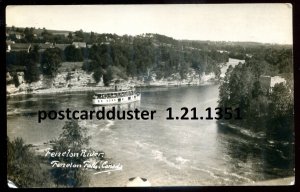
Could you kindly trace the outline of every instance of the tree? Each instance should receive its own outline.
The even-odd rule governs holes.
[[[113,74],[112,67],[108,67],[107,71],[106,72],[103,76],[103,82],[105,86],[108,86],[113,78]]]
[[[33,42],[34,38],[34,34],[33,31],[34,33],[34,28],[28,28],[26,27],[24,31],[25,39],[27,42]]]
[[[187,63],[186,62],[182,62],[184,63],[181,63],[179,72],[181,79],[185,79],[186,77],[186,75],[188,71],[188,67],[189,67]]]
[[[94,32],[91,32],[90,35],[90,43],[95,43],[97,39],[97,37]]]
[[[57,72],[61,62],[62,62],[62,53],[60,49],[58,48],[49,48],[45,50],[42,56],[42,61],[41,65],[43,74],[48,76],[53,77],[55,76]]]
[[[83,31],[81,28],[79,31],[75,31],[75,36],[81,39],[85,38],[84,37]]]
[[[94,78],[97,83],[101,80],[102,75],[102,71],[101,68],[98,68],[94,70],[93,78]]]
[[[39,48],[36,44],[33,49],[33,50],[30,51],[27,57],[26,63],[25,80],[29,83],[35,82],[39,80],[39,76],[40,74],[39,70],[38,65],[40,58],[40,56],[38,50]]]
[[[102,55],[100,56],[102,56],[100,60],[103,62],[101,62],[104,69],[105,68],[106,68],[113,65],[113,61],[110,54],[107,52],[106,52]]]
[[[67,81],[71,80],[72,76],[71,72],[69,70],[66,77],[66,81]]]
[[[41,159],[35,155],[33,151],[31,151],[30,146],[25,144],[22,138],[17,138],[11,142],[7,137],[7,178],[15,183],[19,188],[26,187],[49,187],[51,181],[49,180],[50,176],[47,172],[41,169]]]
[[[79,61],[83,61],[83,58],[82,53],[80,49],[76,49],[74,45],[70,45],[66,47],[64,51],[66,61],[72,61],[74,62]]]
[[[219,67],[218,66],[215,70],[215,75],[217,80],[220,81],[221,77],[221,68]]]
[[[271,100],[270,109],[271,110],[270,112],[272,115],[272,117],[278,117],[282,116],[291,115],[293,114],[293,99],[292,95],[287,87],[282,83],[278,84],[275,84],[270,95],[270,102]]]
[[[225,74],[225,75],[224,79],[219,88],[219,100],[218,102],[220,107],[225,107],[230,106],[230,93],[231,93],[229,81],[230,79],[230,77],[233,71],[233,67],[230,65],[227,70]]]
[[[44,41],[47,42],[53,42],[54,38],[52,33],[51,33],[47,30],[45,28],[41,34],[41,36],[42,36]]]
[[[129,62],[127,69],[127,73],[133,77],[137,75],[137,67],[135,63],[136,62],[130,61],[132,62]]]
[[[20,85],[20,84],[17,72],[12,72],[13,81],[16,88],[17,87]]]
[[[294,119],[294,113],[293,108],[294,104],[294,100],[293,96],[288,88],[282,83],[278,84],[276,84],[273,88],[272,92],[270,95],[270,101],[268,124],[268,130],[267,134],[273,138],[277,139],[278,140],[293,140],[293,135],[294,123],[293,125]]]
[[[61,152],[70,150],[75,153],[79,153],[88,146],[90,137],[87,136],[87,129],[80,127],[77,121],[72,120],[70,121],[66,121],[62,132],[57,140],[55,140],[53,146],[53,150]],[[63,169],[59,167],[52,167],[51,173],[57,186],[62,185],[70,187],[76,187],[81,186],[90,182],[88,177],[81,168],[73,168]],[[66,163],[81,164],[85,161],[84,157],[80,156],[75,158],[72,158],[64,156],[58,157],[50,157],[49,161],[58,161],[61,163]]]
[[[67,36],[70,42],[71,41],[73,40],[73,37],[72,32],[69,32],[68,36]]]

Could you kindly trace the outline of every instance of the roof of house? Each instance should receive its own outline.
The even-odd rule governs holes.
[[[56,47],[64,51],[66,47],[70,45],[71,44],[55,44],[55,48]]]
[[[31,45],[32,44],[24,43],[14,43],[16,44],[11,44],[11,50],[14,51],[27,51],[28,49]]]
[[[38,45],[39,49],[39,51],[44,51],[44,50],[49,48],[53,48],[53,45],[51,44],[41,44],[33,43],[35,44],[23,43],[14,43],[16,44],[11,44],[11,50],[14,51],[29,51],[27,50],[31,47],[32,48],[36,45]]]
[[[70,33],[69,32],[65,32],[61,31],[63,32],[58,31],[56,32],[50,32],[54,35],[62,35],[66,36]]]
[[[79,47],[86,47],[86,43],[84,42],[74,42],[71,44]]]
[[[37,44],[39,47],[39,49],[43,49],[52,48],[53,46],[53,44]]]

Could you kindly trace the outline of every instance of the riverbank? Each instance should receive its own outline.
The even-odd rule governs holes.
[[[7,85],[7,96],[30,95],[36,95],[66,93],[76,92],[99,91],[112,90],[115,86],[105,87],[102,79],[98,84],[95,81],[92,73],[88,73],[81,69],[82,67],[82,62],[64,62],[60,68],[58,74],[53,79],[40,75],[40,81],[29,84],[25,81],[23,72],[17,72],[18,81],[19,85],[17,86],[11,83],[13,79],[9,72],[7,74],[7,82],[11,82]],[[167,78],[157,79],[155,74],[150,75],[148,78],[130,78],[127,80],[114,79],[114,81],[121,81],[125,86],[130,87],[142,88],[163,87],[173,87],[196,86],[200,86],[218,83],[216,76],[212,73],[207,74],[203,73],[200,78],[199,75],[195,70],[190,70],[187,75],[186,79],[180,79],[179,73],[172,74],[171,76]],[[228,62],[222,65],[220,77],[224,77],[226,70],[230,65],[234,66],[241,62],[242,64],[245,60],[240,60],[229,58]]]
[[[37,95],[54,94],[69,93],[80,92],[99,91],[106,91],[113,90],[115,86],[110,86],[106,87],[104,86],[100,86],[96,87],[95,86],[91,87],[72,87],[54,88],[42,89],[30,91],[24,91],[8,94],[6,95],[10,97],[12,96],[29,95]],[[196,84],[180,83],[175,84],[175,83],[170,84],[166,83],[154,84],[145,84],[147,83],[142,84],[138,84],[133,87],[138,88],[143,88],[168,87],[178,87],[197,86],[202,86],[215,84],[218,82],[214,81],[208,81]],[[129,86],[134,86],[131,84],[129,84]]]
[[[7,96],[12,96],[29,95],[38,95],[53,94],[68,93],[79,92],[96,91],[102,91],[109,90],[112,88],[108,87],[74,87],[70,88],[52,88],[39,90],[29,91],[31,92],[25,91],[24,91],[8,94]]]
[[[226,122],[227,121],[218,121],[218,124],[225,127],[229,128],[230,130],[231,131],[239,134],[250,138],[263,139],[267,136],[266,135],[263,131],[255,132],[248,128]],[[263,130],[263,128],[260,129]]]
[[[89,73],[83,70],[81,62],[63,62],[55,77],[50,77],[40,74],[38,81],[30,83],[26,82],[24,72],[17,72],[14,76],[8,72],[6,75],[6,83],[7,81],[6,90],[6,96],[24,95],[47,94],[67,93],[74,92],[99,91],[113,90],[115,85],[125,88],[135,87],[139,88],[158,87],[170,87],[193,86],[199,86],[213,83],[219,80],[214,73],[205,74],[205,73],[200,74],[193,69],[189,69],[185,78],[182,79],[179,72],[172,74],[168,77],[157,78],[156,73],[148,74],[147,76],[129,77],[124,79],[124,77],[114,76],[109,85],[105,87],[103,77],[97,83],[94,78],[93,73]]]

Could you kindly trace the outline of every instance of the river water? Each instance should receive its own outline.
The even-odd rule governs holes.
[[[293,144],[273,141],[254,133],[241,131],[233,131],[225,126],[219,124],[214,120],[166,120],[168,107],[172,107],[174,116],[182,114],[180,107],[196,107],[199,115],[204,116],[206,107],[216,108],[218,99],[218,85],[207,85],[195,87],[157,88],[141,89],[142,98],[141,102],[128,104],[121,107],[126,109],[157,110],[153,120],[92,120],[80,121],[80,125],[88,128],[88,134],[92,136],[90,146],[97,150],[102,150],[115,162],[123,165],[123,170],[95,175],[91,173],[91,179],[90,186],[125,186],[129,178],[137,176],[147,178],[153,186],[230,185],[244,184],[267,179],[284,177],[293,175],[294,163],[291,159],[293,155]],[[12,97],[7,100],[7,134],[10,139],[22,137],[26,143],[41,144],[59,136],[65,121],[48,119],[38,123],[37,110],[65,110],[69,108],[73,110],[96,110],[91,104],[91,93],[68,93],[70,94],[24,96]]]

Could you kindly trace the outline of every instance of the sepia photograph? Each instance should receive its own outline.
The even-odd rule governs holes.
[[[262,3],[256,4],[245,3],[241,4],[177,4],[77,5],[8,5],[5,10],[6,54],[7,180],[8,188],[149,187],[198,186],[278,186],[295,184],[294,84],[293,43],[293,5],[288,3]]]

